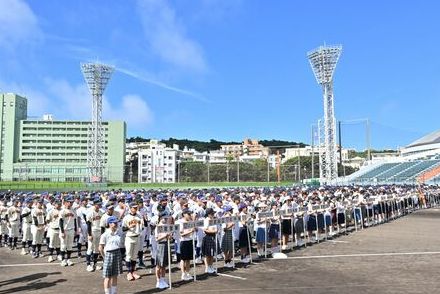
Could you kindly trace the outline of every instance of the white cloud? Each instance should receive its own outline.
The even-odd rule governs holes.
[[[46,78],[44,81],[46,92],[42,92],[23,85],[13,84],[8,84],[0,81],[0,92],[12,92],[27,97],[28,101],[28,116],[35,118],[41,118],[43,114],[49,113],[54,115],[54,119],[61,120],[69,119],[74,120],[90,120],[91,116],[91,97],[85,84],[72,85],[65,80]],[[103,120],[122,120],[126,122],[129,129],[136,131],[141,131],[150,126],[154,120],[154,115],[151,109],[145,100],[138,95],[133,94],[123,95],[119,103],[110,102],[106,96],[103,97]]]
[[[0,0],[0,47],[11,49],[15,46],[21,43],[27,43],[39,40],[43,36],[38,24],[38,21],[36,16],[26,2],[21,0]]]
[[[74,119],[89,120],[91,117],[91,97],[85,84],[71,85],[67,81],[63,80],[46,79],[45,81],[49,95],[52,97],[51,104],[58,106],[49,110],[54,114],[56,119]],[[153,113],[146,101],[139,96],[130,94],[132,95],[125,95],[120,99],[120,103],[110,102],[106,96],[103,97],[103,120],[122,120],[126,122],[130,130],[142,130],[152,124],[154,117]],[[29,97],[30,104],[34,97]]]
[[[128,126],[132,130],[142,130],[151,125],[154,119],[153,113],[147,103],[140,96],[136,95],[126,95],[122,97],[122,101],[120,107],[109,104],[107,99],[105,99],[103,109],[103,113],[104,119],[109,120],[125,120]]]
[[[198,72],[206,72],[207,66],[201,46],[195,41],[188,37],[184,26],[177,17],[175,11],[166,0],[138,0],[138,12],[140,16],[146,38],[153,51],[165,61],[173,65]]]

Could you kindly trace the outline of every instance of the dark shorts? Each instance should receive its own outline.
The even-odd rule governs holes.
[[[243,226],[245,227],[241,227],[239,233],[239,247],[241,248],[245,248],[249,247],[249,238],[247,226]]]
[[[285,219],[283,220],[282,221],[282,229],[281,227],[282,234],[288,235],[292,234],[292,224],[290,219]]]
[[[194,252],[193,248],[193,244],[192,240],[187,240],[189,241],[184,241],[180,242],[180,259],[183,260],[192,260],[193,258],[193,252]]]
[[[307,230],[310,231],[315,231],[317,229],[316,216],[314,215],[309,215],[307,223]]]
[[[265,243],[266,241],[266,236],[265,229],[263,228],[258,228],[256,234],[256,242],[259,243]]]
[[[280,228],[279,224],[272,224],[270,225],[269,234],[269,239],[279,239],[279,236]]]

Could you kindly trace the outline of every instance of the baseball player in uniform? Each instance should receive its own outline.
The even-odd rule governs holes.
[[[64,207],[61,212],[59,222],[60,231],[61,255],[62,257],[61,266],[72,266],[71,255],[73,247],[75,232],[77,232],[78,227],[77,216],[72,208],[73,197],[67,197],[64,203]]]
[[[103,213],[100,209],[101,205],[100,198],[93,200],[93,208],[90,209],[86,217],[87,231],[87,235],[88,242],[86,259],[87,263],[87,271],[91,272],[97,269],[98,270],[102,269],[101,266],[97,267],[97,263],[99,252],[99,244],[101,233],[101,220]],[[93,258],[93,266],[92,263],[92,256]]]
[[[87,239],[88,233],[87,225],[87,221],[86,219],[89,212],[89,208],[87,207],[88,199],[82,196],[81,196],[79,205],[75,210],[75,212],[78,218],[78,224],[79,234],[77,238],[77,242],[76,246],[77,246],[78,257],[82,257],[82,252],[81,254],[83,244],[88,245]]]
[[[43,242],[43,238],[45,226],[45,211],[43,205],[43,199],[40,199],[32,210],[31,216],[33,220],[31,228],[32,238],[32,245],[33,251],[32,258],[38,258],[41,254],[41,247]]]
[[[55,249],[59,260],[61,261],[60,240],[60,221],[59,221],[61,213],[61,200],[55,200],[53,208],[47,213],[46,220],[48,224],[49,248],[49,254],[48,263],[52,262],[56,260],[53,255]]]
[[[9,244],[9,250],[13,250],[17,248],[17,243],[19,235],[20,217],[20,211],[19,202],[18,200],[14,200],[12,206],[8,208],[6,216],[8,230],[9,238],[8,240]]]
[[[31,232],[32,218],[31,214],[32,210],[32,206],[33,204],[31,200],[27,198],[24,202],[25,206],[22,210],[21,214],[22,222],[22,249],[21,253],[22,255],[26,255],[30,253],[32,244],[32,236]],[[29,251],[28,252],[25,248],[27,243],[28,247]]]
[[[0,247],[4,244],[5,248],[7,246],[8,238],[8,231],[6,219],[7,212],[7,208],[5,204],[4,200],[0,200]],[[3,244],[1,243],[4,242]]]
[[[128,273],[126,279],[130,281],[139,279],[141,277],[135,272],[136,268],[136,261],[139,249],[140,244],[140,239],[139,237],[143,228],[143,220],[137,212],[138,206],[136,202],[129,203],[130,211],[123,219],[122,224],[122,231],[126,232],[125,241],[126,254],[125,259]]]

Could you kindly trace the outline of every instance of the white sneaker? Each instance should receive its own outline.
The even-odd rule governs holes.
[[[94,267],[92,265],[88,265],[86,269],[88,272],[93,272],[94,271]]]
[[[181,276],[181,280],[184,281],[185,281],[187,277],[186,278],[186,273],[182,273]]]
[[[161,286],[162,286],[161,281],[162,280],[160,280],[156,282],[156,288],[158,289],[162,289]]]
[[[162,286],[163,288],[161,289],[168,288],[169,288],[169,284],[165,281],[167,280],[162,279]]]
[[[57,255],[57,259],[58,261],[62,261],[62,256],[61,255]]]
[[[250,262],[249,258],[247,257],[243,258],[241,261],[242,263],[246,263],[246,264]]]
[[[62,266],[66,267],[67,265],[67,261],[66,260],[62,260],[61,262],[61,266]]]
[[[199,257],[195,260],[196,264],[200,264],[203,263],[203,260]]]
[[[230,268],[230,263],[226,263],[225,261],[224,266],[224,268]]]
[[[223,255],[222,254],[218,254],[217,257],[217,259],[223,259]]]
[[[188,281],[193,280],[193,276],[191,274],[187,273],[184,275],[186,275],[186,279],[184,279]]]
[[[54,261],[55,259],[51,256],[49,256],[48,261],[50,263]]]
[[[212,274],[216,273],[216,270],[212,267],[208,267],[208,274]]]
[[[287,250],[287,245],[282,245],[282,250]]]
[[[96,265],[95,269],[99,271],[102,270],[102,266],[100,265]]]
[[[74,263],[69,259],[67,261],[67,265],[69,266],[73,266]]]

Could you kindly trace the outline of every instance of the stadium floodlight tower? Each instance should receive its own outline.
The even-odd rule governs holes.
[[[317,81],[322,87],[323,92],[324,112],[324,118],[318,124],[319,132],[319,152],[320,180],[321,184],[326,183],[330,183],[338,177],[337,157],[336,134],[336,126],[334,110],[333,83],[333,75],[342,50],[342,45],[330,46],[323,45],[307,53],[308,58]]]
[[[92,96],[92,116],[91,123],[89,127],[88,138],[87,162],[89,182],[94,183],[101,183],[105,181],[104,176],[105,153],[104,138],[104,130],[102,126],[102,99],[103,93],[114,70],[114,68],[107,65],[96,63],[81,63],[81,69],[90,92]]]

